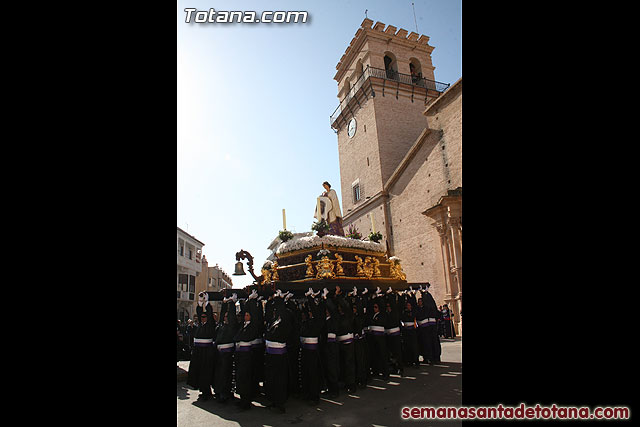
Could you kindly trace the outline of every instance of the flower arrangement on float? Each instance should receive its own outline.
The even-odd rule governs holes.
[[[316,236],[309,236],[294,238],[286,242],[281,243],[276,250],[276,254],[279,255],[288,252],[315,247],[325,245],[325,246],[344,247],[356,249],[360,249],[379,252],[384,252],[385,248],[382,244],[372,241],[367,241],[340,236],[330,235]]]
[[[280,231],[279,232],[279,237],[282,242],[285,242],[292,239],[294,236],[292,232],[287,230],[282,230]]]
[[[350,225],[347,231],[346,237],[354,239],[362,239],[362,235],[357,229],[354,224],[350,224]]]
[[[369,234],[368,238],[369,240],[377,243],[378,242],[382,239],[382,234],[379,232],[373,232]]]

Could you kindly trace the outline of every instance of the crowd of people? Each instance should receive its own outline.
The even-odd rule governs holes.
[[[190,356],[187,384],[200,392],[198,400],[214,399],[225,404],[237,393],[240,397],[239,410],[251,409],[251,400],[263,393],[269,402],[268,408],[284,414],[288,396],[299,396],[312,404],[318,403],[321,394],[334,399],[343,390],[350,394],[366,386],[371,379],[378,376],[388,380],[390,374],[404,375],[404,368],[439,362],[441,353],[440,336],[455,337],[452,316],[446,304],[440,310],[429,292],[428,288],[397,292],[389,288],[385,293],[378,288],[375,292],[353,290],[347,293],[338,287],[333,292],[308,290],[303,298],[294,299],[291,293],[283,294],[279,289],[265,299],[254,290],[247,298],[239,301],[240,311],[236,313],[237,294],[224,298],[219,321],[215,316],[206,291],[198,295],[197,319],[178,330],[178,351]]]

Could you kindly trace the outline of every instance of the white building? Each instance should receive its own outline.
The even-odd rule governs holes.
[[[207,290],[208,291],[218,292],[224,289],[231,289],[233,286],[232,280],[230,276],[216,264],[216,265],[212,267],[208,267]],[[218,301],[219,302],[212,302],[213,311],[218,315],[220,314],[222,304]]]
[[[177,226],[177,319],[184,321],[189,318],[193,317],[196,298],[196,278],[202,271],[202,265],[201,260],[203,243],[181,229]]]

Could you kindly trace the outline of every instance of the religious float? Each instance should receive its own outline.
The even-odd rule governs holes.
[[[275,253],[276,261],[266,261],[261,270],[262,276],[261,286],[269,285],[273,288],[288,291],[299,289],[306,291],[309,287],[316,289],[326,287],[330,290],[337,285],[349,290],[356,286],[359,290],[365,287],[374,290],[378,287],[385,290],[389,287],[393,289],[406,288],[406,278],[398,259],[394,257],[389,258],[383,245],[377,242],[332,235],[314,236],[294,238],[280,244]]]
[[[254,283],[246,288],[223,291],[222,296],[232,292],[243,298],[245,293],[256,289],[259,294],[268,295],[279,289],[284,293],[290,292],[297,297],[301,296],[311,287],[315,292],[327,288],[330,292],[337,286],[350,292],[354,287],[361,291],[365,288],[374,293],[378,287],[383,291],[390,289],[399,291],[407,289],[406,276],[402,269],[401,260],[394,256],[389,257],[385,246],[377,241],[383,236],[374,230],[367,238],[362,239],[359,233],[349,233],[346,237],[342,228],[340,208],[334,190],[325,182],[325,192],[318,197],[314,217],[317,221],[311,226],[315,233],[303,233],[297,236],[286,230],[286,217],[283,209],[283,229],[279,234],[280,243],[275,249],[271,260],[267,260],[261,267],[259,276],[254,273],[253,257],[246,251],[242,250],[235,254],[237,262],[234,275],[245,275],[242,260],[247,259],[250,274],[254,277]],[[221,298],[219,293],[211,293],[210,297],[214,300]]]

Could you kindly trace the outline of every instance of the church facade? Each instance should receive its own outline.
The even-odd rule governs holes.
[[[428,44],[429,37],[389,25],[365,19],[337,65],[335,79],[338,83],[339,106],[331,116],[331,126],[337,134],[340,168],[344,232],[353,224],[365,237],[372,231],[380,232],[389,254],[399,258],[409,283],[431,283],[430,290],[438,305],[447,304],[454,314],[454,323],[458,334],[462,333],[461,315],[462,305],[462,78],[450,85],[435,81],[431,53],[434,48]]]

